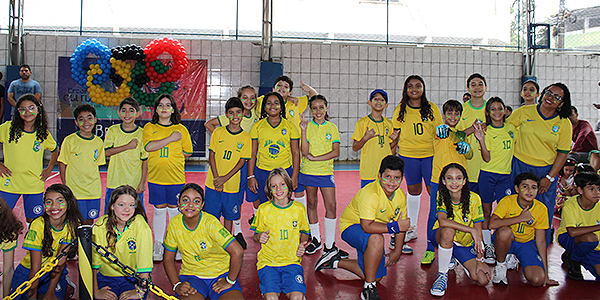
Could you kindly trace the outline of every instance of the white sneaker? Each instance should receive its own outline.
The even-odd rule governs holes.
[[[454,270],[458,264],[458,263],[455,257],[453,256],[448,266],[449,271],[450,270]]]
[[[506,263],[507,269],[512,270],[514,269],[515,270],[517,269],[520,262],[519,261],[515,254],[507,254],[506,259]]]
[[[404,240],[405,243],[418,238],[417,230],[416,226],[414,227],[412,227],[406,232]]]
[[[433,284],[432,288],[430,289],[430,293],[434,296],[438,296],[440,297],[444,295],[447,287],[448,277],[448,273],[438,273],[438,274],[437,278]]]
[[[507,268],[506,264],[497,264],[495,267],[494,271],[494,275],[491,281],[495,284],[504,283],[506,286],[508,283],[506,273],[507,272]]]
[[[163,259],[164,249],[161,243],[156,243],[154,244],[153,255],[153,260],[156,261],[162,261]]]

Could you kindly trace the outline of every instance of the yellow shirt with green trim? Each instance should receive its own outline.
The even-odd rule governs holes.
[[[14,250],[17,246],[17,240],[12,240],[14,241],[9,241],[1,243],[0,244],[0,250],[2,250],[4,252],[9,252]]]
[[[193,154],[193,147],[190,135],[187,128],[181,124],[174,124],[167,126],[159,124],[148,123],[144,126],[143,135],[143,142],[144,148],[152,141],[162,140],[170,136],[174,132],[180,132],[182,136],[180,141],[172,142],[160,149],[155,151],[149,152],[148,161],[148,182],[156,184],[166,185],[185,184],[185,158],[184,153],[189,154]]]
[[[279,167],[286,169],[292,165],[292,161],[291,140],[300,140],[301,136],[298,127],[286,119],[281,118],[280,123],[274,128],[269,122],[267,117],[258,121],[251,129],[250,134],[251,138],[258,141],[258,149],[256,166],[261,169],[269,171]]]
[[[381,161],[385,157],[392,154],[390,144],[392,141],[389,137],[393,132],[393,126],[391,121],[383,116],[381,121],[374,121],[369,114],[366,116],[361,118],[356,124],[352,139],[359,142],[363,137],[366,131],[370,129],[374,130],[376,135],[365,143],[361,149],[360,168],[360,176],[361,180],[376,180]]]
[[[517,242],[524,243],[535,239],[535,233],[536,229],[540,229],[544,230],[549,228],[547,207],[542,203],[534,198],[532,207],[529,209],[533,219],[528,222],[521,222],[510,226]],[[524,209],[518,201],[518,194],[516,194],[507,196],[500,200],[493,213],[502,219],[519,216]]]
[[[290,101],[285,100],[286,115],[286,119],[291,122],[299,129],[299,125],[302,119],[302,114],[307,110],[309,97],[307,94],[303,96],[297,97],[299,103],[295,104]],[[260,119],[260,112],[262,108],[262,102],[264,98],[264,95],[257,98],[257,103],[255,107],[257,108],[258,116]]]
[[[340,231],[342,232],[350,226],[356,224],[360,224],[360,219],[369,220],[373,220],[377,222],[386,224],[391,221],[397,221],[400,215],[407,216],[407,211],[406,196],[402,189],[398,188],[394,193],[391,200],[387,196],[384,191],[379,180],[370,183],[360,190],[354,197],[349,204],[344,210],[340,218]]]
[[[110,159],[107,174],[107,188],[114,189],[123,184],[127,184],[137,189],[142,177],[142,162],[148,159],[148,153],[144,150],[143,137],[143,129],[138,126],[132,131],[127,131],[123,129],[122,124],[116,124],[109,127],[106,134],[104,144],[105,150],[126,145],[133,139],[137,139],[138,143],[136,148],[127,150],[110,156]]]
[[[115,245],[115,250],[108,248],[107,233],[107,226],[108,216],[104,215],[98,220],[93,228],[93,233],[92,238],[95,243],[104,247],[118,258],[120,262],[134,269],[139,273],[151,273],[153,266],[153,239],[152,232],[149,226],[142,216],[138,215],[125,227],[122,233],[116,228],[114,229],[117,234],[117,241]],[[92,260],[92,268],[98,270],[102,275],[112,277],[117,277],[128,276],[121,271],[121,268],[112,263],[100,255],[97,251],[93,251]]]
[[[309,151],[314,157],[326,154],[332,151],[334,143],[340,143],[339,131],[336,125],[328,121],[322,124],[318,124],[313,121],[308,123],[306,133],[307,142],[309,142]],[[316,175],[320,176],[325,175],[333,175],[333,169],[334,159],[323,161],[309,161],[306,157],[302,157],[302,164],[300,172],[309,175]]]
[[[548,166],[553,164],[558,152],[563,153],[569,153],[571,149],[572,131],[572,125],[568,118],[561,118],[557,115],[547,118],[542,115],[539,110],[539,105],[528,105],[516,109],[506,121],[515,126],[519,132],[519,138],[515,144],[514,156],[521,161],[533,166]]]
[[[518,137],[518,133],[515,127],[511,123],[506,123],[501,127],[495,127],[491,125],[487,126],[485,137],[485,143],[486,147],[490,152],[490,161],[488,162],[482,161],[481,170],[498,174],[510,174],[511,172],[513,154],[515,142]]]
[[[285,207],[278,206],[271,201],[268,201],[260,205],[257,212],[250,229],[258,233],[269,231],[269,238],[267,243],[261,245],[261,249],[258,253],[257,258],[257,269],[259,270],[266,266],[270,266],[275,267],[295,264],[300,265],[302,258],[296,255],[300,240],[301,233],[309,235],[310,231],[307,219],[306,209],[302,204],[296,201],[292,201]]]
[[[480,149],[476,146],[478,142],[474,134],[470,134],[466,139],[466,141],[471,147],[471,151],[473,151],[473,155],[472,159],[468,160],[466,164],[468,177],[470,182],[478,182],[479,174],[483,160]],[[486,121],[485,114],[485,102],[481,108],[476,108],[471,105],[471,100],[470,100],[463,104],[463,111],[459,122],[457,125],[457,129],[462,131],[471,126],[477,119],[483,123]]]
[[[215,278],[229,271],[230,257],[229,253],[225,249],[236,239],[221,224],[219,220],[207,213],[201,212],[199,223],[195,228],[188,228],[183,221],[184,216],[180,214],[173,218],[169,223],[163,245],[167,251],[175,252],[179,250],[182,256],[182,262],[180,275],[192,275],[201,278]]]
[[[466,226],[473,228],[475,223],[479,223],[484,221],[482,206],[480,196],[473,192],[470,192],[469,210],[469,214],[466,216],[463,215],[462,207],[463,207],[461,203],[457,204],[452,203],[452,207],[453,217],[449,219]],[[467,247],[473,245],[474,240],[471,233],[459,231],[457,230],[453,240],[463,246]],[[437,208],[437,212],[447,213],[446,205],[438,201]],[[440,227],[437,219],[433,227],[434,230]]]
[[[434,139],[434,151],[431,182],[438,183],[442,168],[451,163],[457,163],[466,168],[467,168],[467,161],[472,159],[474,154],[472,150],[474,146],[471,146],[471,150],[466,154],[460,154],[456,149],[456,145],[462,138],[458,136],[462,134],[452,128],[448,138],[442,139],[436,136]],[[471,181],[470,176],[468,181]]]
[[[562,210],[560,227],[557,232],[557,236],[567,232],[568,227],[576,228],[579,227],[586,227],[600,225],[600,205],[596,202],[593,207],[587,210],[581,207],[579,200],[580,194],[567,199],[564,204]],[[600,241],[600,231],[595,231],[594,233]],[[593,250],[600,251],[600,244]]]
[[[29,250],[25,256],[19,263],[29,270],[31,267],[31,260],[30,251],[42,251],[43,240],[44,236],[44,221],[43,217],[38,217],[31,223],[23,244],[23,249]],[[57,229],[51,226],[51,231],[53,239],[52,246],[53,253],[52,256],[44,256],[42,253],[42,260],[41,265],[42,267],[54,258],[58,256],[61,246],[71,243],[74,237],[72,236],[67,223],[61,229]]]
[[[436,134],[436,127],[444,123],[439,109],[436,104],[429,102],[433,113],[433,120],[427,119],[423,120],[420,113],[420,108],[414,108],[407,104],[403,122],[398,121],[401,105],[399,104],[396,108],[393,115],[393,127],[400,130],[399,149],[399,154],[406,157],[417,158],[422,158],[434,156],[433,145],[433,141]]]
[[[52,152],[57,150],[57,144],[49,132],[46,139],[42,142],[37,139],[36,132],[23,132],[17,143],[13,140],[9,144],[11,121],[8,121],[0,125],[0,141],[3,145],[4,161],[5,166],[12,172],[12,176],[3,175],[0,178],[0,191],[17,194],[38,194],[44,192],[44,181],[40,180],[40,176],[43,170],[43,160],[44,148]]]
[[[252,146],[250,135],[243,130],[234,133],[229,130],[228,126],[223,126],[215,129],[211,137],[209,148],[214,154],[218,175],[223,176],[230,172],[241,159],[249,160],[251,158]],[[224,184],[223,191],[227,193],[236,193],[239,191],[240,179],[240,172],[238,171]],[[205,186],[214,190],[213,177],[212,169],[209,169],[205,183]]]
[[[254,123],[258,121],[259,117],[255,109],[251,109],[251,116],[248,117],[244,115],[240,124],[241,128],[246,132],[249,133]],[[229,125],[229,120],[226,115],[221,115],[217,117],[217,119],[221,127],[223,127]]]
[[[101,138],[94,135],[90,138],[81,137],[79,131],[66,137],[63,141],[58,161],[66,164],[66,185],[72,190],[75,197],[79,200],[100,199],[102,195],[102,184],[100,178],[99,166],[106,163],[105,159],[104,144]]]

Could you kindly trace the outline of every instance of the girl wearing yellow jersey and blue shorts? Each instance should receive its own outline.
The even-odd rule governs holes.
[[[142,202],[134,188],[128,185],[122,185],[113,190],[108,205],[108,210],[105,215],[98,220],[93,228],[93,241],[97,244],[104,247],[124,264],[134,269],[141,278],[148,278],[153,269],[152,250],[152,233],[148,223]],[[133,299],[144,298],[147,291],[138,289],[136,280],[123,273],[120,267],[112,263],[93,250],[93,261],[92,265],[94,278],[94,299]]]
[[[0,125],[0,141],[3,145],[4,164],[0,163],[0,181],[0,195],[12,209],[20,198],[23,195],[23,205],[28,223],[43,213],[43,198],[44,182],[50,175],[58,157],[59,151],[56,143],[48,130],[48,122],[46,112],[40,101],[32,94],[25,94],[19,98],[16,104],[17,112],[13,116],[13,120]],[[43,170],[43,155],[45,149],[51,150],[52,155],[47,168]]]
[[[554,83],[544,89],[539,104],[524,106],[515,110],[511,116],[507,119],[507,123],[514,125],[519,132],[519,137],[515,143],[514,156],[512,164],[511,178],[515,178],[519,173],[530,172],[541,178],[537,199],[546,205],[548,212],[548,220],[550,228],[556,202],[556,177],[563,166],[571,149],[572,131],[572,125],[568,118],[572,114],[570,93],[567,86],[562,83]],[[546,242],[551,243],[551,232],[549,228],[546,233]]]
[[[22,223],[18,220],[6,202],[0,198],[0,249],[2,252],[3,260],[2,275],[3,273],[2,282],[2,291],[0,292],[0,296],[3,298],[9,295],[14,271],[14,251],[17,246],[17,240],[22,231],[23,227]]]
[[[422,181],[424,180],[429,193],[434,151],[433,143],[437,126],[443,124],[439,108],[433,103],[427,100],[424,80],[419,75],[412,75],[405,79],[401,103],[395,109],[393,121],[394,130],[399,130],[399,156],[404,160],[406,171],[405,175],[408,192],[407,198],[408,212],[411,223],[411,228],[406,234],[405,242],[417,238],[417,224],[421,199]]]
[[[268,175],[265,193],[270,201],[261,205],[258,210],[251,226],[255,233],[253,238],[255,242],[262,244],[261,249],[258,253],[257,260],[257,266],[261,292],[266,300],[279,299],[279,295],[282,291],[290,300],[302,300],[306,291],[303,268],[301,264],[302,257],[308,244],[308,237],[310,230],[308,225],[305,207],[300,203],[293,200],[292,195],[293,186],[292,181],[287,172],[281,168],[276,168]]]
[[[513,187],[510,176],[514,146],[517,135],[517,131],[513,125],[509,123],[505,123],[505,106],[503,101],[498,97],[492,97],[487,101],[485,109],[486,117],[486,124],[478,123],[474,125],[475,131],[475,136],[479,142],[480,146],[480,150],[483,160],[478,182],[486,189],[480,189],[479,194],[482,200],[484,221],[482,225],[483,239],[485,246],[485,257],[486,263],[491,264],[495,263],[495,252],[491,239],[491,233],[488,228],[489,220],[491,216],[493,202],[497,202],[505,196],[510,195]],[[484,130],[487,124],[487,130]]]
[[[170,221],[163,245],[166,250],[163,263],[166,275],[173,286],[173,290],[177,295],[179,299],[243,299],[241,286],[237,279],[241,268],[244,250],[214,216],[202,211],[205,201],[203,188],[194,183],[188,183],[181,190],[178,203],[181,214]],[[175,256],[177,251],[181,251],[182,257],[181,268],[178,275],[175,265]]]
[[[44,197],[44,214],[33,221],[25,238],[23,246],[27,253],[15,270],[12,281],[11,293],[24,282],[32,279],[34,275],[44,266],[54,260],[64,248],[76,238],[76,229],[82,222],[82,216],[79,210],[76,198],[68,187],[62,184],[54,184],[47,188]],[[63,256],[51,272],[47,273],[38,280],[34,282],[29,290],[15,299],[42,299],[47,292],[53,292],[58,299],[65,299],[66,291],[68,284],[66,264],[67,257]]]
[[[185,158],[192,155],[193,149],[190,135],[186,127],[180,124],[181,116],[173,96],[162,93],[154,102],[154,114],[151,122],[145,125],[143,133],[143,142],[145,150],[149,153],[148,162],[148,175],[149,203],[154,205],[153,229],[155,242],[153,255],[156,262],[162,260],[163,250],[162,243],[165,232],[167,209],[171,218],[178,214],[177,203],[177,195],[185,183]]]

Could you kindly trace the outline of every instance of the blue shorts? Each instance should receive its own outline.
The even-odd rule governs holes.
[[[515,254],[523,268],[529,266],[538,266],[544,269],[543,261],[538,251],[535,239],[534,239],[524,243],[513,241],[509,250],[508,254]],[[496,234],[495,231],[492,237],[492,242],[495,242]]]
[[[239,205],[241,206],[243,203],[245,197],[247,202],[253,202],[257,199],[255,199],[253,201],[249,201],[252,200],[249,198],[256,198],[251,196],[253,195],[257,196],[249,190],[248,186],[248,182],[247,178],[248,174],[247,169],[248,162],[246,161],[244,165],[240,170],[240,184],[239,188],[240,196],[240,201]]]
[[[363,188],[370,183],[376,181],[374,180],[365,180],[361,179],[361,189]]]
[[[258,184],[258,198],[261,204],[268,201],[265,191],[266,182],[271,171],[272,170],[265,170],[255,167],[254,174]],[[305,189],[303,185],[298,184],[297,189],[293,192],[303,192]],[[289,168],[285,169],[289,176],[291,177],[293,170],[290,166]]]
[[[113,292],[119,297],[123,293],[128,291],[137,289],[136,285],[138,281],[130,277],[122,276],[111,277],[109,276],[105,276],[98,272],[97,279],[98,289],[108,286],[112,292]],[[144,299],[148,294],[146,292]]]
[[[218,192],[208,187],[205,187],[205,202],[203,210],[214,216],[218,219],[223,216],[225,220],[236,220],[240,218],[240,202],[239,198],[243,195],[239,192],[235,193]]]
[[[16,268],[13,275],[11,287],[11,293],[15,291],[21,284],[29,280],[29,274],[30,270],[19,264]],[[67,285],[66,276],[68,273],[66,266],[60,276],[55,289],[55,296],[61,299],[65,299]],[[48,290],[52,272],[48,272],[39,279],[37,293],[45,295]],[[27,299],[27,292],[15,298],[15,300],[23,300]]]
[[[77,200],[78,206],[84,220],[87,219],[96,219],[100,216],[99,215],[101,205],[100,201],[101,202],[100,198],[96,198],[98,199],[81,199]]]
[[[156,206],[166,204],[174,206],[178,206],[177,205],[179,194],[184,184],[164,185],[152,183],[149,182],[148,185],[149,199],[149,203]]]
[[[474,245],[469,246],[465,246],[459,245],[455,242],[453,244],[453,255],[460,263],[464,265],[464,263],[468,261],[477,257],[477,253],[473,246]],[[431,241],[434,246],[439,248],[436,238],[436,234],[439,228],[434,229],[432,233]]]
[[[335,188],[335,182],[334,175],[311,175],[299,173],[298,184],[303,186],[329,188]]]
[[[478,182],[469,182],[469,187],[470,191],[475,193],[479,195],[479,186]]]
[[[17,194],[1,191],[0,190],[0,195],[9,206],[13,209],[21,196],[23,196],[23,202],[25,213],[26,218],[32,219],[42,215],[44,211],[43,206],[43,193],[35,194]]]
[[[593,266],[600,264],[600,251],[593,250],[581,261],[582,265],[591,272],[595,276],[597,280],[600,280],[600,277],[597,275]],[[576,249],[576,245],[575,238],[571,237],[566,231],[557,237],[557,240],[560,246],[561,246],[567,251],[572,253]]]
[[[108,206],[110,202],[110,198],[114,189],[107,188],[106,190],[105,199],[105,209],[104,211],[106,215],[108,211]],[[142,192],[143,193],[139,193],[138,196],[140,199],[143,206],[144,204],[144,193]]]
[[[281,294],[282,291],[285,295],[292,292],[300,292],[305,294],[307,288],[305,283],[303,267],[301,265],[291,264],[291,265],[276,267],[266,266],[258,270],[259,283],[259,287],[262,294],[271,293]]]
[[[424,179],[426,185],[429,186],[432,174],[432,170],[433,156],[421,158],[413,158],[399,155],[403,160],[405,165],[404,170],[406,171],[404,174],[406,181],[406,185],[411,185],[420,184]]]
[[[487,187],[480,190],[479,194],[483,203],[491,203],[496,202],[500,200],[504,197],[512,194],[513,184],[510,174],[501,174],[484,171],[480,171],[478,184]]]
[[[242,289],[238,279],[236,283],[230,288],[219,293],[215,292],[212,287],[219,279],[224,277],[228,275],[228,272],[227,272],[215,278],[200,278],[196,276],[188,275],[180,275],[178,279],[182,282],[188,282],[196,291],[204,296],[204,298],[217,299],[224,294],[233,290],[238,290],[242,293]]]
[[[342,232],[341,237],[344,241],[357,250],[357,258],[359,266],[364,273],[364,252],[366,251],[369,239],[372,234],[365,233],[362,228],[360,224],[353,224],[347,228]],[[381,278],[387,275],[387,270],[385,266],[385,258],[383,254],[377,271],[376,278]]]

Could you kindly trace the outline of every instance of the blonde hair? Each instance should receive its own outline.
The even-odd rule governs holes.
[[[267,197],[270,201],[274,201],[274,197],[271,188],[271,184],[270,184],[273,177],[278,175],[282,177],[284,180],[288,188],[288,197],[291,201],[292,197],[293,189],[293,183],[290,177],[286,171],[282,168],[276,168],[271,171],[267,179],[267,183],[265,186],[265,193]]]

